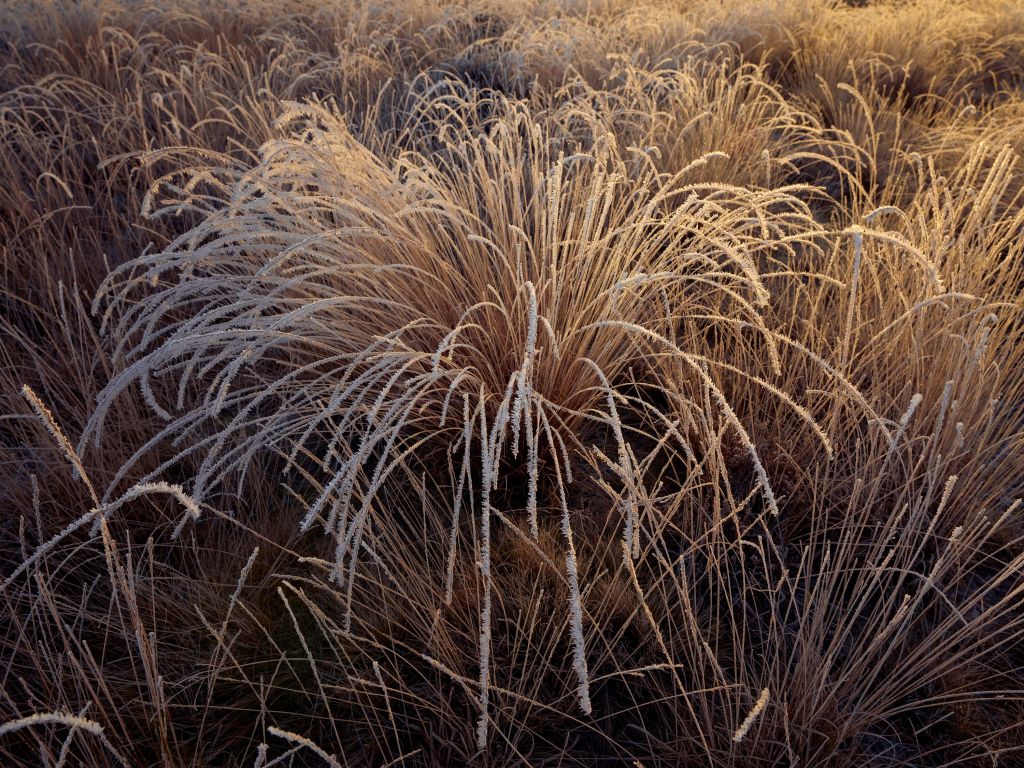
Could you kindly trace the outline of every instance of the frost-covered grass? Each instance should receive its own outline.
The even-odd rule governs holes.
[[[1024,549],[1018,499],[1024,486],[1020,266],[1024,253],[1024,17],[1013,3],[762,4],[501,3],[251,3],[225,10],[183,0],[166,7],[102,2],[12,5],[0,14],[2,334],[1,517],[0,754],[17,765],[869,765],[1011,764],[1024,740]]]

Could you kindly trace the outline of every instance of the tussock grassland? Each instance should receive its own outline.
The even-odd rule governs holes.
[[[303,0],[233,3],[26,0],[0,10],[0,762],[20,766],[360,766],[364,765],[1009,766],[1024,760],[1024,298],[1024,9],[1010,1],[877,3],[795,2],[362,2]]]

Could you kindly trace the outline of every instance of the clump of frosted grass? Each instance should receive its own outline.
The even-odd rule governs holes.
[[[491,95],[487,107],[496,113],[486,134],[439,132],[440,152],[379,155],[352,137],[341,115],[319,106],[294,104],[280,120],[280,136],[263,146],[259,163],[231,178],[231,168],[196,167],[192,180],[154,187],[149,198],[158,217],[192,205],[198,186],[222,196],[219,206],[204,198],[205,219],[160,253],[147,253],[111,273],[97,300],[122,365],[103,393],[83,439],[100,443],[107,415],[122,392],[136,384],[156,414],[170,421],[119,470],[112,489],[155,444],[174,441],[181,451],[135,487],[155,490],[159,474],[185,457],[199,465],[191,489],[166,487],[195,518],[199,503],[219,486],[242,486],[247,468],[258,454],[275,450],[316,481],[301,528],[319,526],[336,541],[333,577],[345,589],[348,630],[361,546],[374,518],[388,513],[382,495],[425,470],[452,508],[444,597],[451,603],[460,529],[475,518],[482,586],[478,741],[487,740],[492,603],[491,516],[511,467],[525,465],[525,528],[536,539],[541,516],[557,508],[563,533],[573,655],[580,707],[591,712],[582,579],[573,539],[572,472],[588,424],[611,427],[617,455],[613,468],[624,542],[632,558],[642,557],[644,536],[640,507],[650,497],[624,425],[636,417],[657,443],[676,446],[698,473],[701,435],[679,427],[691,377],[750,452],[766,506],[777,514],[778,503],[754,444],[713,374],[727,370],[775,393],[827,444],[827,438],[805,409],[754,370],[740,371],[669,329],[691,316],[720,334],[755,335],[767,375],[780,374],[779,337],[763,320],[770,294],[759,275],[758,261],[781,250],[816,249],[827,235],[793,191],[753,190],[688,181],[699,162],[672,174],[634,162],[605,131],[567,149],[561,127],[537,120],[525,106]],[[667,394],[667,411],[622,392],[630,374],[639,370]],[[477,110],[471,95],[459,102],[448,95],[444,112]],[[175,402],[156,403],[156,391],[178,393]],[[664,369],[665,358],[677,360],[685,376]],[[183,394],[197,387],[204,395],[190,406]],[[435,113],[426,93],[420,117]]]

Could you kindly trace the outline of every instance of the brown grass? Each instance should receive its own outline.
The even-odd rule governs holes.
[[[119,3],[26,1],[0,9],[0,508],[0,758],[11,765],[716,765],[889,766],[1010,765],[1024,758],[1024,614],[1022,261],[1024,257],[1024,16],[1015,2],[795,3],[453,2]]]

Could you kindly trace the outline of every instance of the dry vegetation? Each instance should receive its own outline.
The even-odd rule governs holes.
[[[360,766],[364,765],[1011,766],[1024,762],[1024,487],[1024,10],[1017,2],[693,2],[259,0],[241,3],[26,0],[0,9],[0,651],[0,763],[19,766]]]

